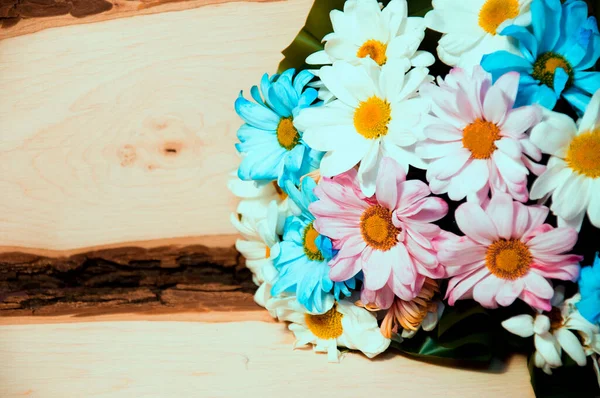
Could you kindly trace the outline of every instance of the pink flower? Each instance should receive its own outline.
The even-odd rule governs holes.
[[[441,278],[445,271],[439,264],[433,242],[440,234],[440,227],[430,223],[444,217],[449,209],[446,202],[440,198],[428,197],[430,191],[426,184],[417,180],[407,181],[405,171],[392,158],[384,158],[377,174],[375,196],[365,197],[361,192],[356,170],[352,169],[334,178],[323,178],[314,192],[319,200],[310,205],[310,211],[317,217],[313,227],[321,234],[330,237],[339,253],[330,263],[330,276],[333,281],[345,281],[363,270],[364,277],[361,299],[365,305],[372,304],[385,310],[393,304],[394,295],[404,300],[412,300],[420,292],[426,277]]]
[[[544,223],[549,211],[546,206],[529,206],[513,201],[508,194],[496,193],[485,209],[474,203],[465,203],[458,207],[455,214],[457,225],[466,236],[446,239],[439,244],[438,258],[445,268],[447,277],[451,277],[446,294],[449,304],[453,306],[456,300],[467,298],[473,298],[486,308],[511,305],[518,297],[535,308],[547,311],[551,309],[551,300],[554,290],[547,278],[574,281],[578,278],[582,257],[577,255],[562,254],[571,250],[577,241],[578,233],[572,228],[556,228]]]
[[[526,132],[541,120],[541,109],[536,106],[526,106],[513,109],[519,83],[519,74],[511,72],[504,75],[492,85],[491,75],[485,72],[480,66],[476,66],[471,75],[458,68],[452,69],[445,79],[438,78],[439,87],[435,85],[425,85],[420,88],[421,97],[431,103],[432,113],[423,124],[423,133],[428,138],[417,145],[416,152],[421,158],[430,160],[426,176],[433,194],[447,193],[450,199],[457,201],[465,198],[481,202],[488,199],[489,192],[508,192],[514,199],[524,202],[528,200],[527,179],[530,170],[539,175],[545,168],[529,159],[541,160],[541,152],[530,140]]]

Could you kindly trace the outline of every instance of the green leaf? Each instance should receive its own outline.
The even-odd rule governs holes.
[[[332,25],[329,16],[330,11],[334,9],[343,10],[344,0],[316,0],[309,13],[305,25],[301,30],[294,40],[283,52],[284,58],[277,71],[282,72],[290,68],[305,69],[307,66],[305,62],[306,57],[312,53],[323,49],[322,38],[327,34],[333,31]]]

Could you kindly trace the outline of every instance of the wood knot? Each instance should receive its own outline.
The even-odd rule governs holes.
[[[117,150],[117,155],[121,162],[121,166],[126,167],[131,166],[136,160],[137,156],[135,147],[131,145],[127,144]]]
[[[181,151],[183,147],[182,143],[178,142],[167,142],[163,144],[162,151],[165,156],[174,156],[181,152]]]

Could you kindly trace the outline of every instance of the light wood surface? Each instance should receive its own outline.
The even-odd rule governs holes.
[[[512,358],[505,367],[498,364],[491,371],[480,371],[455,369],[419,362],[389,353],[372,361],[358,354],[346,354],[340,364],[329,364],[325,355],[305,350],[292,350],[293,336],[282,323],[251,321],[246,318],[244,322],[218,323],[188,322],[110,322],[0,326],[0,396],[6,397],[168,397],[345,397],[388,396],[425,397],[507,397],[533,397],[523,356]]]
[[[240,90],[257,83],[264,72],[274,72],[282,56],[280,52],[292,40],[304,23],[313,0],[291,0],[283,2],[245,2],[210,5],[195,9],[56,28],[0,41],[0,219],[0,251],[28,248],[69,251],[131,242],[235,233],[228,217],[236,202],[226,188],[227,175],[240,163],[233,146],[240,121],[233,111],[233,103]]]

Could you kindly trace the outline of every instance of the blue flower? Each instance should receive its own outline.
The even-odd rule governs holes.
[[[240,143],[236,144],[237,150],[244,155],[238,171],[239,178],[243,180],[253,180],[264,183],[276,180],[281,183],[283,175],[297,184],[301,176],[317,168],[323,154],[310,149],[302,140],[302,134],[294,127],[293,120],[303,108],[310,107],[317,97],[316,89],[304,88],[313,77],[310,71],[302,71],[294,78],[295,69],[289,69],[280,75],[274,75],[270,78],[266,73],[261,80],[260,89],[254,85],[251,90],[251,95],[255,102],[244,99],[242,91],[235,103],[235,111],[246,122],[239,129],[237,135]]]
[[[561,96],[569,102],[579,113],[583,113],[592,96],[600,87],[600,72],[587,71],[593,68],[600,55],[600,35],[595,17],[589,17],[586,3],[582,1],[570,1],[561,6],[560,0],[534,0],[531,5],[532,19],[532,27],[528,28],[515,25],[506,27],[500,34],[515,38],[521,56],[504,51],[495,52],[484,56],[481,63],[484,69],[492,74],[494,81],[507,72],[515,71],[521,74],[518,94],[515,106],[520,106],[538,103],[549,109],[553,109]]]
[[[591,323],[596,324],[600,322],[600,257],[597,252],[592,266],[584,267],[581,270],[579,281],[579,288],[581,296],[581,300],[576,305],[582,316]]]
[[[300,192],[289,179],[285,184],[285,190],[291,199],[298,207],[300,214],[288,217],[285,222],[283,240],[272,249],[273,264],[279,272],[279,278],[272,287],[271,295],[276,296],[284,292],[295,293],[299,302],[311,312],[320,312],[324,310],[323,302],[325,295],[332,291],[337,301],[341,293],[349,297],[350,290],[355,288],[355,278],[342,282],[332,282],[329,276],[329,262],[337,252],[333,249],[331,240],[319,234],[313,227],[314,217],[309,210],[309,204],[317,200],[313,192],[316,185],[312,178],[303,178]]]

